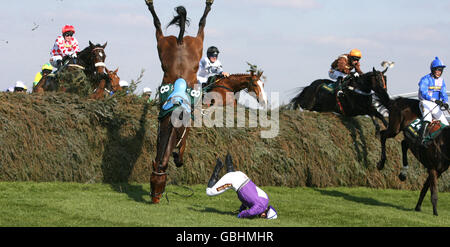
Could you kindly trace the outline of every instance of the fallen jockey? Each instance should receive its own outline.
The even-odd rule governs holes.
[[[226,160],[227,172],[219,181],[218,179],[219,173],[223,166],[223,163],[218,159],[212,175],[209,181],[206,193],[209,196],[215,196],[221,194],[231,188],[237,193],[239,199],[242,203],[239,210],[238,218],[246,218],[255,217],[255,216],[267,219],[277,219],[277,212],[273,207],[269,205],[269,198],[267,194],[253,183],[243,172],[234,170],[231,156],[227,153]]]

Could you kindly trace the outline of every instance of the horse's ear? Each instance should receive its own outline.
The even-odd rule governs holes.
[[[89,42],[89,46],[92,47],[95,45],[90,41]]]
[[[118,67],[114,72],[115,73],[117,73],[119,69]]]
[[[384,74],[388,69],[390,67],[386,67],[384,71],[382,71],[383,76]]]
[[[109,74],[110,71],[105,67],[105,71]]]
[[[105,44],[101,47],[104,48],[107,46],[107,42],[105,42]]]
[[[374,67],[373,66],[373,71],[375,74],[376,71]]]

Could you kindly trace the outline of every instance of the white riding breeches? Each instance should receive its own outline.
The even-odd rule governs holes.
[[[340,77],[344,78],[348,75],[346,74],[341,72],[333,69],[330,69],[329,72],[329,77],[333,80],[337,80],[339,76]]]
[[[421,100],[420,104],[420,108],[424,117],[424,121],[432,122],[433,119],[439,120],[443,124],[447,125],[449,124],[443,112],[441,111],[439,106],[435,103],[431,101],[425,100]]]
[[[57,61],[60,60],[62,60],[62,56],[58,55],[54,56],[52,56],[49,61],[52,66],[56,68],[58,65]]]

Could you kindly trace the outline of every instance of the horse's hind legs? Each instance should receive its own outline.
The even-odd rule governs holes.
[[[436,216],[438,216],[437,208],[438,196],[438,177],[437,172],[435,169],[431,169],[429,173],[431,177],[430,184],[431,197],[431,201],[433,208],[433,214]]]
[[[420,193],[419,199],[416,205],[415,210],[416,211],[421,211],[421,206],[424,198],[427,192],[430,185],[430,176],[428,176],[427,180],[426,180]]]

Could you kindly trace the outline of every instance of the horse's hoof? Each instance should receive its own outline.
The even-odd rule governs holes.
[[[146,0],[146,4],[148,5],[153,4],[153,0]]]
[[[377,163],[377,168],[378,170],[382,170],[384,167],[384,162],[381,162],[381,161]]]
[[[420,212],[421,211],[421,207],[417,207],[416,206],[415,211]]]
[[[159,204],[160,200],[160,198],[156,197],[152,197],[152,204]]]
[[[406,174],[402,173],[401,172],[398,176],[399,178],[402,182],[406,180],[407,176],[406,178]]]

